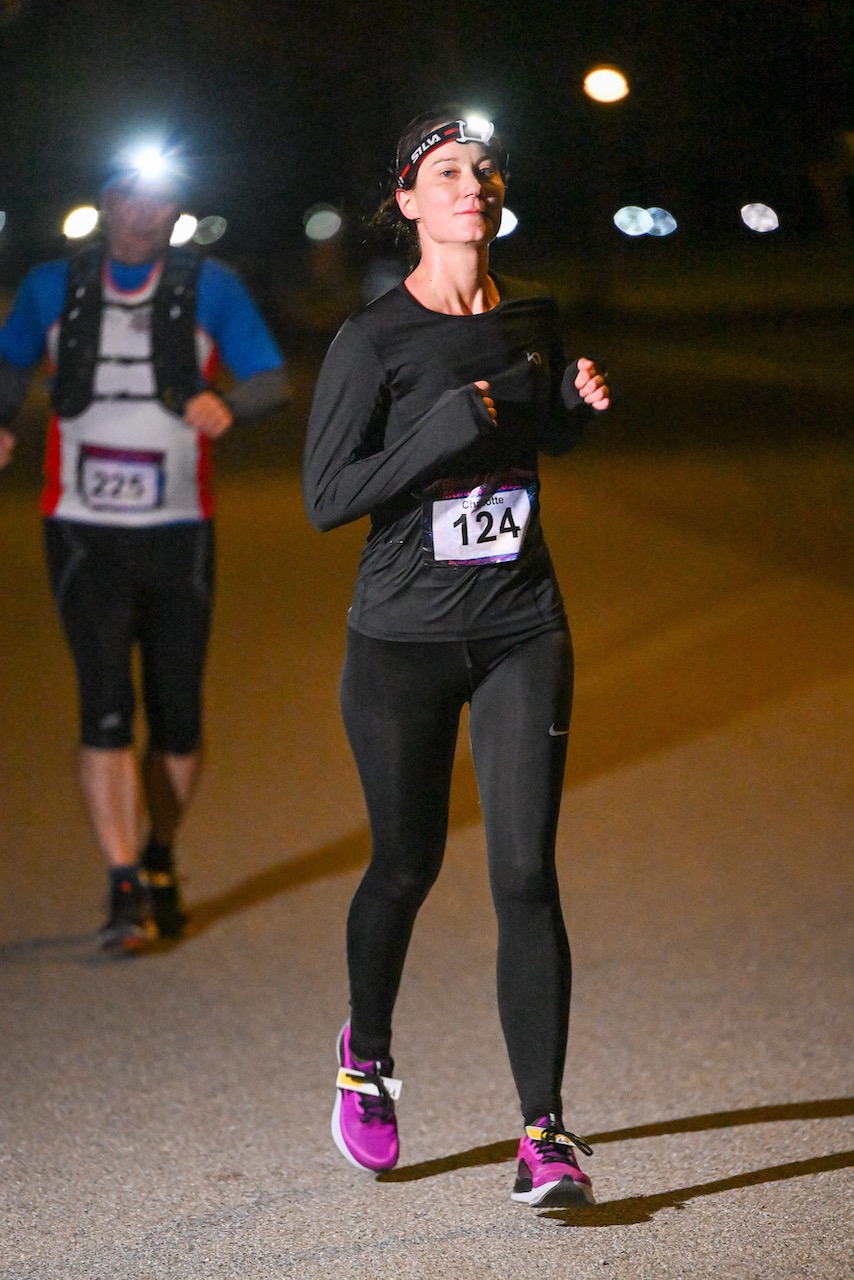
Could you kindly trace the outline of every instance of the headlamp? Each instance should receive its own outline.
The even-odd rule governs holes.
[[[477,142],[487,145],[490,141],[494,133],[494,124],[483,116],[473,116],[456,122],[459,129],[459,141],[464,143],[471,142]]]
[[[132,158],[141,179],[152,181],[168,177],[170,170],[168,157],[156,147],[145,147],[135,154]]]
[[[135,151],[127,150],[117,157],[109,169],[101,189],[102,195],[113,188],[120,187],[168,200],[181,198],[184,182],[174,153],[156,146],[138,147]]]
[[[398,158],[398,187],[402,188],[412,184],[417,168],[425,157],[436,148],[450,142],[469,143],[473,142],[488,146],[494,136],[494,124],[482,116],[472,115],[465,119],[454,120],[435,126],[424,133],[416,146],[407,156]],[[507,160],[502,150],[497,157],[498,168],[503,168]]]

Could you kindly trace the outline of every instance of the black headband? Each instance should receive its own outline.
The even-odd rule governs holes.
[[[493,136],[494,126],[490,121],[477,117],[472,117],[467,120],[454,120],[437,125],[426,132],[412,151],[404,158],[398,158],[398,187],[404,188],[409,180],[414,180],[414,174],[421,162],[432,150],[449,142],[459,142],[463,143],[476,142],[485,146],[489,144]]]

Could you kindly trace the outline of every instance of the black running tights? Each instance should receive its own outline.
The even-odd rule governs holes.
[[[554,629],[524,640],[493,639],[467,642],[390,642],[350,631],[341,688],[343,717],[364,790],[372,835],[372,857],[350,907],[347,934],[353,1056],[375,1061],[390,1055],[392,1014],[415,918],[440,870],[446,842],[452,765],[462,705],[469,701],[471,745],[486,832],[490,884],[498,922],[497,984],[499,1015],[526,1123],[559,1109],[568,1025],[571,967],[555,868],[555,838],[561,797],[572,694],[572,652],[568,632]]]

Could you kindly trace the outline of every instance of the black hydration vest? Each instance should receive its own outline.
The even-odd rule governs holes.
[[[152,357],[158,399],[173,413],[182,414],[187,401],[207,386],[199,371],[195,341],[196,298],[201,259],[190,250],[169,249],[153,300],[151,325]],[[99,352],[102,306],[102,275],[105,252],[102,245],[84,249],[69,260],[67,285],[59,332],[57,368],[52,387],[51,400],[55,412],[63,417],[73,417],[83,412],[93,400],[94,379]]]

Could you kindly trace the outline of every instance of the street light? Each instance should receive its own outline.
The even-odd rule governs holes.
[[[197,229],[198,222],[195,216],[187,213],[182,213],[175,222],[170,238],[170,244],[174,246],[181,246],[188,243],[193,237]]]
[[[743,206],[740,211],[743,222],[752,230],[759,233],[764,233],[778,229],[779,225],[779,217],[774,209],[762,203],[750,203]]]
[[[629,92],[628,82],[624,74],[617,68],[612,66],[602,65],[591,70],[584,79],[584,92],[593,100],[602,104],[609,104],[617,102],[625,98]]]
[[[510,209],[505,206],[502,211],[499,228],[495,238],[502,238],[512,233],[518,227],[518,218]]]
[[[329,241],[335,238],[341,230],[343,225],[343,220],[339,211],[329,204],[317,204],[308,209],[303,217],[303,223],[305,234],[309,240],[318,243]]]
[[[92,206],[81,206],[72,210],[65,218],[62,229],[64,236],[69,239],[76,239],[83,238],[91,233],[95,228],[98,222],[98,211]]]
[[[208,215],[199,220],[192,239],[197,243],[207,245],[214,243],[224,235],[228,226],[227,221],[224,217],[217,215]]]
[[[644,208],[637,206],[623,206],[614,216],[613,221],[620,231],[631,237],[650,235],[654,237],[664,237],[673,233],[677,228],[676,219],[667,211],[659,207]]]
[[[618,229],[628,236],[635,237],[650,233],[654,225],[653,219],[649,211],[639,206],[623,206],[614,216],[613,220]]]

